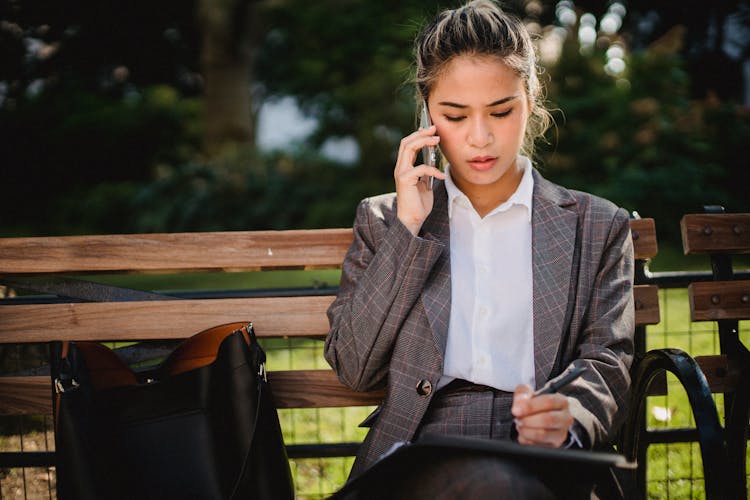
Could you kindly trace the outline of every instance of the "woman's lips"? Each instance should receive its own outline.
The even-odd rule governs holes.
[[[472,169],[479,171],[484,171],[490,169],[494,164],[497,158],[493,156],[479,156],[473,158],[468,162]]]

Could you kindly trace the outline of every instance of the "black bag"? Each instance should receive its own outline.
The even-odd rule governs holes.
[[[96,342],[57,343],[53,375],[57,392],[55,413],[58,499],[282,499],[294,497],[291,474],[278,418],[264,371],[265,353],[257,343],[251,324],[233,323],[208,329],[186,340],[157,368],[144,373],[135,373],[113,351]]]

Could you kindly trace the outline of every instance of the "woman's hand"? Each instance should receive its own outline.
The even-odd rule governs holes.
[[[397,216],[412,234],[417,235],[427,217],[432,210],[434,198],[431,190],[427,188],[428,176],[444,179],[446,175],[436,168],[425,165],[414,166],[418,152],[424,146],[436,146],[439,142],[439,138],[436,134],[436,128],[433,124],[430,128],[421,129],[402,139],[394,172],[398,204]]]
[[[551,447],[560,447],[567,442],[569,432],[574,421],[570,412],[567,396],[557,393],[532,396],[533,390],[527,385],[519,385],[514,392],[511,412],[514,417],[518,434],[518,443]]]

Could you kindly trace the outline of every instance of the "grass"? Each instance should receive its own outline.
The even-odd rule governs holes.
[[[673,444],[657,444],[649,447],[647,460],[648,468],[647,477],[649,498],[706,498],[702,480],[703,470],[698,443],[677,443]],[[663,318],[660,324],[647,327],[647,349],[666,347],[681,348],[694,356],[719,353],[719,344],[715,322],[696,323],[690,321],[686,289],[682,289],[660,290],[660,308]],[[668,396],[650,397],[647,406],[647,425],[651,428],[671,428],[690,427],[695,425],[686,394],[674,376],[670,374],[668,378]],[[750,322],[744,320],[740,325],[740,337],[746,345],[750,339]],[[723,422],[723,398],[719,394],[715,399],[720,416]]]
[[[230,290],[247,289],[251,290],[289,288],[325,288],[338,286],[340,278],[340,270],[333,269],[329,270],[289,270],[254,272],[222,272],[179,274],[100,275],[90,279],[103,283],[142,290],[160,290],[167,294],[171,290]],[[88,279],[85,275],[82,279]]]

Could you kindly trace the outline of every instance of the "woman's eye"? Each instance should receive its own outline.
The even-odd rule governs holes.
[[[510,109],[510,110],[498,113],[492,113],[492,116],[498,118],[502,118],[507,116],[511,114],[513,110],[514,109]]]
[[[453,116],[445,115],[445,119],[452,122],[458,122],[463,120],[464,118],[465,120],[465,116]]]

